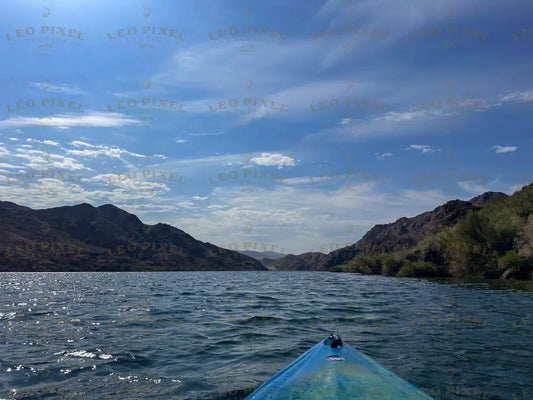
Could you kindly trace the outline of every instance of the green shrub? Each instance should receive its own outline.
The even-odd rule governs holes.
[[[360,269],[361,273],[369,275],[381,274],[381,260],[379,256],[373,255],[364,255],[362,254],[356,258],[355,262],[358,269]]]
[[[436,265],[430,262],[426,262],[418,261],[414,262],[409,260],[404,260],[400,269],[397,274],[397,276],[402,277],[419,277],[438,276],[438,270]]]
[[[380,255],[372,254],[367,254],[359,253],[356,257],[346,263],[339,266],[332,267],[337,271],[340,269],[345,272],[357,272],[363,274],[381,274],[381,260]]]
[[[513,250],[507,252],[503,257],[498,258],[498,264],[499,272],[507,273],[506,277],[510,278],[527,279],[529,272],[533,270],[533,261],[531,257],[527,257],[519,255]]]
[[[480,205],[479,209],[470,211],[453,226],[444,227],[439,233],[426,235],[420,242],[413,246],[398,243],[390,253],[378,253],[384,250],[379,246],[364,254],[360,254],[345,264],[338,266],[334,270],[367,274],[382,274],[386,276],[445,276],[499,278],[505,273],[505,278],[529,279],[533,274],[533,183],[510,197],[496,200]]]
[[[398,272],[402,266],[402,262],[398,259],[391,255],[385,255],[382,260],[382,275],[387,276],[395,276]]]
[[[331,272],[352,272],[344,265],[337,265],[332,267],[328,270]]]
[[[507,251],[506,254],[498,259],[498,266],[501,270],[514,269],[519,269],[521,265],[522,263],[523,265],[523,258],[518,255],[515,251],[511,250],[512,251]]]
[[[518,246],[520,250],[519,253],[520,255],[528,257],[533,257],[533,214],[530,214],[521,229],[518,236]]]

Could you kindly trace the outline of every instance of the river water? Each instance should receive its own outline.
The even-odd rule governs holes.
[[[74,398],[85,399],[241,399],[295,358],[332,332],[337,332],[347,342],[437,399],[499,399],[522,400],[533,399],[533,292],[526,290],[532,286],[505,283],[498,286],[484,282],[440,281],[318,272],[270,272],[55,273],[0,273],[0,399]]]

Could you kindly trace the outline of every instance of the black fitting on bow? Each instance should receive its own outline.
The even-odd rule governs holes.
[[[332,333],[329,337],[324,340],[324,345],[325,345],[332,348],[339,348],[343,346],[343,343],[341,338],[339,335]]]

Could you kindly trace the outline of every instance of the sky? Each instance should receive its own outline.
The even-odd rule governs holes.
[[[528,0],[456,1],[398,0],[256,1],[174,0],[144,1],[1,1],[0,25],[0,199],[37,209],[87,203],[97,206],[110,203],[138,216],[145,224],[168,223],[200,240],[236,250],[276,251],[284,254],[334,250],[359,240],[372,226],[419,214],[454,199],[467,200],[488,190],[511,194],[533,180],[532,148],[533,90],[531,82],[533,39],[532,10]]]

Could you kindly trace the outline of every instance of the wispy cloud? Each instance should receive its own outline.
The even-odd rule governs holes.
[[[88,179],[85,181],[106,185],[111,191],[111,188],[119,188],[134,193],[142,193],[153,192],[156,190],[169,191],[168,186],[162,182],[154,182],[143,179],[140,170],[138,175],[137,173],[133,179],[126,175],[120,176],[120,174],[99,174]]]
[[[424,110],[416,112],[409,111],[403,112],[399,112],[391,111],[383,115],[376,118],[376,120],[385,120],[392,121],[396,122],[411,121],[418,118],[426,117],[429,113]]]
[[[56,168],[70,170],[70,171],[88,169],[76,159],[59,154],[53,154],[47,151],[33,149],[24,147],[26,145],[20,145],[11,155],[12,157],[21,158],[27,161],[25,165],[26,168],[42,169],[43,168]]]
[[[181,208],[188,209],[192,209],[196,208],[194,203],[190,201],[184,201],[176,203],[176,207],[177,206]]]
[[[67,150],[67,154],[70,154],[79,156],[92,157],[103,156],[115,158],[120,158],[125,155],[127,155],[139,158],[146,158],[147,156],[142,154],[134,153],[127,150],[112,146],[102,145],[95,145],[80,141],[73,141],[69,143],[76,147],[86,147],[86,149],[80,150],[75,150],[71,149]]]
[[[66,84],[52,84],[48,81],[43,81],[41,82],[30,82],[30,86],[34,88],[45,90],[51,92],[63,94],[68,95],[85,95],[89,94],[86,91],[74,86]]]
[[[376,158],[380,160],[383,160],[388,157],[392,157],[393,155],[393,153],[375,153]]]
[[[288,156],[285,156],[279,153],[263,153],[259,156],[253,156],[248,153],[238,153],[236,154],[230,154],[210,156],[198,158],[178,159],[171,160],[165,163],[160,164],[160,166],[169,169],[175,168],[190,169],[197,172],[199,167],[200,166],[205,167],[222,166],[239,165],[243,167],[252,163],[257,165],[272,166],[276,166],[279,168],[286,166],[292,166],[296,165],[296,160]]]
[[[239,187],[224,187],[214,188],[212,195],[214,204],[206,207],[204,212],[197,218],[191,218],[184,214],[176,220],[175,225],[199,238],[220,245],[226,245],[230,242],[236,242],[240,249],[244,242],[265,242],[283,247],[288,251],[296,253],[304,252],[326,243],[329,251],[330,243],[342,247],[347,243],[354,243],[370,228],[377,223],[388,223],[406,215],[413,215],[432,209],[446,201],[449,196],[439,190],[424,191],[404,190],[397,192],[386,192],[381,185],[358,185],[350,195],[341,189],[322,188],[317,190],[316,187],[279,185],[273,189],[259,188],[247,198],[243,198]],[[244,230],[248,226],[254,227],[251,233]],[[352,227],[349,231],[345,228],[348,222]],[[293,240],[296,234],[298,241]]]
[[[346,117],[348,118],[342,118],[339,122],[338,124],[341,125],[346,125],[355,120],[353,119],[355,118],[350,118]]]
[[[533,90],[527,89],[529,90],[510,92],[504,95],[499,95],[499,100],[502,102],[506,102],[515,103],[533,101]]]
[[[128,125],[132,125],[142,123],[137,120],[118,113],[112,113],[92,111],[86,114],[77,115],[73,114],[60,114],[55,116],[45,117],[13,117],[6,119],[0,121],[0,129],[25,126],[46,126],[63,128],[66,127],[120,127]]]
[[[519,148],[515,146],[502,146],[496,145],[491,148],[497,151],[495,152],[497,153],[504,153],[513,152],[517,150]]]
[[[7,163],[0,163],[0,168],[16,169],[20,169],[23,167],[20,165],[15,165]]]
[[[423,153],[428,153],[435,152],[435,150],[429,145],[411,145],[405,149],[408,150],[414,150],[419,151]]]
[[[27,142],[32,143],[36,143],[45,144],[45,145],[58,147],[60,146],[59,142],[51,140],[39,140],[31,138],[27,138],[26,141]]]
[[[488,186],[481,185],[476,183],[472,181],[459,181],[458,180],[457,185],[463,189],[463,190],[471,195],[478,195],[486,192],[490,189],[489,188]]]

